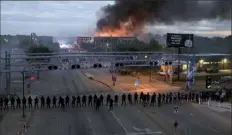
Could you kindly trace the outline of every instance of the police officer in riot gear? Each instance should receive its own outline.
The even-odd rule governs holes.
[[[165,104],[165,94],[163,92],[162,97],[162,104]]]
[[[134,103],[137,104],[138,102],[138,94],[139,93],[135,92],[134,97]]]
[[[96,103],[96,110],[99,110],[99,108],[101,104],[101,99],[99,98],[97,98]]]
[[[122,96],[122,101],[121,105],[126,105],[126,96],[124,92]]]
[[[154,92],[153,95],[152,94],[151,99],[150,106],[154,106],[155,102],[155,99],[156,97]]]
[[[114,97],[114,101],[115,105],[118,105],[118,97],[117,93]]]
[[[161,94],[159,92],[158,97],[158,105],[160,108],[161,104]]]
[[[8,97],[5,97],[4,101],[4,105],[5,107],[3,108],[8,109],[8,104],[9,100]]]
[[[65,99],[65,102],[66,106],[69,106],[69,99],[70,101],[68,94]]]
[[[0,97],[0,106],[1,112],[3,107],[3,102],[4,102],[2,97]]]
[[[23,109],[24,108],[26,108],[26,100],[25,95],[22,100]]]
[[[92,96],[90,94],[88,97],[88,106],[92,106]]]
[[[65,103],[64,98],[61,97],[61,108],[65,108]]]
[[[31,108],[32,108],[32,99],[30,95],[28,98],[28,107]]]
[[[38,108],[38,104],[39,100],[37,96],[36,96],[34,100],[34,108]]]
[[[130,93],[128,95],[128,101],[131,106],[132,104],[132,97]]]
[[[47,104],[47,108],[50,108],[51,100],[49,96],[47,96],[46,103]]]
[[[58,103],[58,108],[62,107],[62,97],[60,95]]]
[[[144,93],[142,91],[140,94],[140,103],[142,103],[144,98]]]
[[[113,110],[113,99],[110,99],[109,102],[109,111],[112,110]]]
[[[53,108],[56,108],[56,104],[57,100],[56,96],[53,96],[52,101],[53,99]]]
[[[43,95],[40,99],[41,100],[40,104],[41,102],[41,108],[44,108],[45,106],[45,99]]]
[[[94,105],[96,105],[97,99],[98,98],[96,94],[95,93],[93,99],[94,97]]]
[[[106,100],[106,105],[107,107],[111,98],[111,96],[112,95],[108,94]]]
[[[81,99],[79,95],[78,95],[76,99],[77,100],[76,107],[80,107],[81,105]]]
[[[16,103],[17,103],[16,108],[21,108],[21,99],[18,97],[17,96]]]
[[[76,97],[74,96],[72,96],[72,108],[74,108],[76,103]]]
[[[86,107],[86,96],[84,94],[82,97],[82,106]]]
[[[100,100],[102,107],[103,105],[104,98],[102,94],[100,96]]]
[[[166,97],[165,99],[166,101],[165,100],[166,104],[169,104],[169,93],[166,93]]]
[[[147,93],[146,98],[146,104],[149,104],[150,99],[150,95],[151,94]]]
[[[15,106],[15,97],[13,95],[11,98],[11,108],[13,108],[14,110]]]

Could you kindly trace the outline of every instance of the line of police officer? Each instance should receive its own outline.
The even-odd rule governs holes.
[[[81,95],[73,96],[71,97],[67,96],[64,98],[60,96],[58,99],[56,96],[51,97],[47,96],[48,97],[41,96],[40,99],[36,96],[33,100],[31,96],[30,96],[26,99],[24,96],[21,100],[18,96],[17,98],[13,97],[12,96],[9,100],[6,96],[5,98],[0,97],[0,108],[1,110],[10,108],[9,107],[8,105],[10,101],[10,106],[12,109],[24,107],[27,108],[39,108],[39,101],[40,103],[40,108],[60,108],[69,107],[71,102],[71,107],[73,108],[78,107],[95,106],[98,111],[100,106],[103,106],[104,102],[104,97],[102,94],[99,96],[95,95],[85,95],[79,96]],[[163,104],[176,104],[182,102],[190,102],[194,101],[198,102],[198,101],[200,97],[201,101],[206,101],[210,98],[213,100],[219,100],[223,101],[222,95],[222,91],[216,91],[212,92],[204,91],[202,92],[188,92],[182,93],[184,92],[179,92],[171,93],[173,92],[164,93],[160,93],[156,94],[155,92],[151,95],[148,93],[144,94],[146,93],[141,92],[140,95],[136,92],[132,95],[131,93],[125,94],[125,93],[121,95],[121,105],[123,106],[127,104],[142,104],[144,107],[150,105],[148,106],[153,106],[158,105],[159,107]],[[105,102],[106,106],[109,106],[109,110],[113,110],[113,105],[118,105],[119,103],[119,95],[115,94],[116,95],[112,95],[108,94],[105,98]],[[226,93],[225,96],[227,100],[232,95],[230,90],[229,92],[231,93]],[[15,105],[16,102],[16,107]]]

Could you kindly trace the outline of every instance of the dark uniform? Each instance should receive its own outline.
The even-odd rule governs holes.
[[[109,104],[109,111],[112,110],[113,110],[113,99],[110,99]]]
[[[15,97],[12,96],[11,99],[11,108],[13,108],[14,110],[15,106]]]
[[[121,105],[126,105],[126,96],[124,92],[122,96],[122,101]]]
[[[155,104],[156,96],[154,92],[153,95],[152,94],[151,99],[150,106],[154,106]]]
[[[111,96],[112,95],[108,94],[106,100],[106,105],[107,107],[111,98]]]
[[[68,96],[66,96],[65,101],[66,106],[69,106],[69,100],[70,100]]]
[[[161,104],[161,94],[159,92],[158,97],[158,105],[160,108]]]
[[[50,108],[51,100],[49,96],[48,96],[46,100],[47,108]]]
[[[4,101],[4,105],[5,107],[3,108],[8,109],[8,104],[9,100],[8,97],[5,97]]]
[[[114,97],[114,101],[115,105],[118,105],[118,95],[115,95]]]
[[[0,97],[0,107],[1,111],[3,107],[3,99],[4,98]]]
[[[103,105],[104,98],[102,94],[100,96],[100,100],[102,107]]]
[[[37,96],[36,96],[34,100],[34,108],[38,108],[38,104],[39,100]]]
[[[72,96],[72,108],[74,108],[76,103],[76,97],[74,96]]]
[[[53,100],[52,98],[53,102],[53,108],[54,108],[58,107],[56,105],[57,100],[56,96],[53,96]]]
[[[94,105],[96,105],[97,99],[98,98],[96,94],[95,94],[93,98],[94,98]]]
[[[80,106],[79,107],[82,105],[81,104],[81,100],[79,94],[76,99],[77,99],[76,107]]]
[[[97,98],[96,103],[96,110],[99,110],[100,104],[101,106],[101,102],[100,98]]]
[[[142,103],[144,94],[142,91],[140,94],[140,103]]]
[[[92,96],[90,94],[88,97],[88,106],[92,106]]]
[[[26,99],[27,98],[23,97],[22,102],[23,108],[26,108]]]
[[[44,108],[45,106],[45,98],[43,96],[39,99],[41,100],[40,104],[41,102],[41,108]]]
[[[29,108],[32,108],[32,99],[30,95],[28,98],[28,104]]]
[[[84,94],[82,97],[82,106],[86,107],[86,96]]]
[[[132,97],[130,93],[128,95],[128,101],[131,106],[132,104]]]
[[[138,96],[137,92],[135,92],[134,97],[134,103],[137,104],[138,102]]]
[[[16,108],[21,108],[21,100],[18,96],[16,100],[17,103]]]

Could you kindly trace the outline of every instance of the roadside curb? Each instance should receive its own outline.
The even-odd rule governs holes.
[[[91,76],[90,76],[83,72],[84,76],[89,79],[100,83],[104,85],[112,90],[114,89],[109,85],[99,80],[93,78],[95,77]]]

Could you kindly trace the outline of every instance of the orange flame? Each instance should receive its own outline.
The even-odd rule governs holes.
[[[120,36],[135,36],[135,34],[141,31],[143,27],[143,25],[142,24],[138,24],[134,26],[134,25],[131,23],[135,21],[133,21],[133,17],[130,17],[127,21],[123,22],[120,22],[120,27],[118,28],[107,27],[107,26],[102,29],[102,30],[95,33],[95,36],[111,36],[115,37]]]

